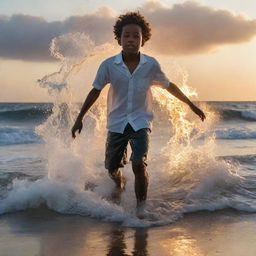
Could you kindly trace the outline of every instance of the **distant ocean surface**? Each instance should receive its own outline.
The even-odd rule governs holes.
[[[56,194],[63,192],[60,184],[55,184],[53,188],[60,187],[50,195],[43,196],[52,189],[46,180],[49,161],[45,147],[45,141],[36,131],[36,127],[46,121],[53,112],[53,104],[49,103],[0,103],[0,214],[21,210],[32,207],[37,207],[41,204],[45,204],[52,209],[65,214],[77,214],[89,216],[123,222],[127,225],[141,226],[136,221],[131,222],[131,217],[127,217],[130,213],[123,209],[113,207],[104,202],[98,211],[91,212],[82,204],[88,204],[92,207],[92,201],[99,202],[100,198],[89,198],[89,194],[83,195],[88,199],[77,199],[79,193],[77,192],[75,198],[67,199],[73,196],[69,194],[65,200],[70,200],[72,206],[55,206]],[[184,194],[179,194],[179,200],[183,201],[182,211],[180,207],[176,217],[186,212],[204,209],[212,210],[232,207],[236,209],[252,212],[256,211],[256,168],[256,102],[206,102],[220,117],[212,129],[215,136],[215,151],[216,157],[232,164],[235,168],[239,165],[240,174],[239,182],[230,181],[227,176],[220,174],[222,182],[227,184],[218,183],[209,196],[202,187],[210,185],[207,182],[196,188],[192,186],[188,189],[183,186]],[[160,210],[161,214],[156,224],[168,223],[168,216],[163,209],[167,210],[174,205],[165,198],[170,196],[166,194],[161,199],[165,204]],[[170,175],[168,177],[176,182],[171,185],[169,189],[178,188],[184,178]],[[219,192],[223,197],[221,202],[210,196],[214,195],[218,196]],[[211,176],[210,186],[219,181]],[[116,218],[110,219],[110,211],[114,211]],[[72,190],[72,188],[63,188],[64,192]],[[216,176],[221,171],[216,167]],[[152,184],[152,190],[156,189],[157,185]],[[153,130],[152,137],[157,136]],[[201,195],[193,201],[197,194]],[[17,204],[15,197],[20,199]],[[103,151],[105,141],[101,146]],[[124,200],[130,201],[125,196]],[[101,211],[107,211],[106,215]],[[43,179],[46,187],[42,184]]]
[[[35,127],[46,120],[52,112],[53,104],[49,103],[0,103],[0,146],[37,144],[42,142],[35,132]],[[256,139],[256,102],[208,102],[208,104],[213,107],[220,114],[221,118],[220,122],[216,126],[216,131],[217,139],[221,140],[234,140],[238,144],[240,139],[251,141],[251,140]]]

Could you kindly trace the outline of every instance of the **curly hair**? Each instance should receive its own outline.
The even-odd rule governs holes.
[[[121,40],[122,28],[126,25],[131,24],[135,24],[141,27],[142,33],[142,47],[145,43],[145,42],[149,40],[151,36],[151,29],[149,24],[142,15],[138,12],[126,12],[128,13],[119,16],[114,26],[114,31],[115,38],[118,42],[119,46],[121,44]]]

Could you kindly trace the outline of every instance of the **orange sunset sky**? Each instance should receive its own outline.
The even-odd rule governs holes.
[[[168,70],[168,75],[171,80],[172,69],[175,65],[185,69],[189,76],[188,85],[196,89],[199,100],[255,101],[256,91],[256,0],[208,0],[186,1],[170,0],[148,1],[80,0],[57,0],[53,1],[47,0],[0,0],[0,102],[43,102],[51,100],[45,89],[39,87],[36,81],[45,75],[58,70],[60,64],[49,53],[49,44],[54,37],[69,33],[81,32],[89,35],[96,45],[101,45],[107,42],[117,44],[113,40],[113,25],[117,16],[129,10],[132,11],[139,10],[151,24],[152,30],[152,37],[142,52],[156,57],[164,66],[164,70]],[[80,76],[81,89],[85,83],[93,80],[97,67],[83,80]],[[81,93],[75,97],[75,101],[82,101],[86,93]]]

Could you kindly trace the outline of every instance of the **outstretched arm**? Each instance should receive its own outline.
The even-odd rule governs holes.
[[[85,100],[85,101],[82,107],[78,116],[72,129],[72,137],[75,138],[76,136],[76,131],[78,131],[80,133],[83,127],[82,119],[86,113],[95,102],[98,98],[101,92],[101,90],[96,90],[98,89],[93,88],[89,93]]]
[[[169,87],[168,86],[167,91],[177,98],[185,103],[190,107],[193,112],[199,116],[202,121],[206,118],[204,113],[189,100],[186,95],[183,94],[183,93],[174,83],[170,82]]]

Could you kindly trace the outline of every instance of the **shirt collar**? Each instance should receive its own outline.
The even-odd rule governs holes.
[[[119,64],[123,63],[122,54],[122,52],[119,53],[119,54],[115,56],[115,60],[114,62],[115,64]],[[139,64],[143,64],[147,62],[147,60],[144,54],[140,53],[140,60]]]

